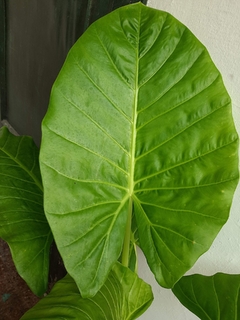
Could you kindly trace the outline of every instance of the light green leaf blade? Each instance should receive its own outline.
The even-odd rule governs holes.
[[[47,288],[48,280],[49,258],[49,250],[52,240],[52,234],[45,216],[43,208],[43,195],[41,178],[38,160],[39,151],[31,138],[25,136],[17,137],[11,134],[5,126],[0,129],[0,237],[8,243],[17,270],[20,275],[27,283],[33,292],[37,295],[42,295]]]
[[[196,274],[182,277],[175,285],[172,290],[173,292],[183,305],[191,311],[201,319],[204,320],[232,320],[239,319],[240,313],[240,301],[239,297],[240,281],[240,275],[218,273],[212,276],[205,276]]]
[[[132,271],[118,263],[117,263],[110,272],[106,281],[98,293],[92,298],[83,299],[79,292],[76,284],[72,278],[68,275],[58,282],[54,287],[49,295],[43,299],[23,316],[21,320],[36,319],[55,319],[108,320],[133,320],[140,316],[149,306],[153,299],[151,287],[142,280]]]
[[[69,274],[75,279],[83,297],[94,295],[105,281],[109,271],[120,255],[126,227],[129,203],[133,202],[134,212],[140,245],[158,282],[165,287],[170,287],[194,264],[198,257],[206,251],[228,217],[233,194],[238,180],[238,138],[231,115],[231,103],[219,73],[205,48],[192,34],[189,30],[169,14],[150,8],[139,3],[120,8],[94,23],[72,48],[52,90],[49,109],[43,123],[43,135],[40,158],[45,194],[45,207],[47,217]]]
[[[150,266],[160,284],[166,287],[171,287],[195,262],[200,255],[208,249],[219,230],[227,220],[234,190],[238,181],[238,139],[232,119],[230,99],[226,91],[219,73],[205,48],[188,29],[168,14],[162,13],[160,18],[157,12],[151,16],[146,13],[142,30],[142,38],[147,40],[140,44],[138,108],[135,165],[135,182],[134,203],[140,243]],[[150,25],[154,31],[151,37],[149,31]]]

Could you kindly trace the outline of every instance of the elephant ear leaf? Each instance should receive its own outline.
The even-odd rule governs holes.
[[[110,272],[106,281],[98,293],[92,298],[83,299],[80,294],[77,286],[73,279],[68,275],[66,276],[56,284],[49,295],[43,299],[23,316],[21,320],[35,319],[38,320],[58,318],[60,319],[103,320],[109,319],[114,320],[132,320],[138,318],[149,306],[153,299],[151,287],[142,280],[132,271],[118,263],[116,264]]]
[[[216,235],[227,220],[233,195],[238,179],[238,138],[231,115],[231,102],[220,75],[205,48],[188,29],[168,13],[156,10],[138,3],[120,8],[92,24],[70,51],[63,67],[52,89],[49,108],[42,126],[43,135],[40,156],[40,162],[45,193],[44,198],[46,215],[68,272],[75,280],[83,297],[93,296],[104,283],[110,270],[121,254],[125,235],[129,229],[129,222],[133,214],[137,227],[138,241],[159,284],[171,288],[179,279],[211,245]]]
[[[240,312],[240,302],[239,298],[240,280],[240,275],[218,273],[212,276],[205,276],[196,274],[182,277],[175,285],[172,290],[181,303],[202,320],[234,320],[239,318]]]
[[[8,243],[17,270],[20,275],[26,282],[34,293],[39,296],[43,294],[47,288],[48,280],[49,258],[49,250],[52,240],[52,235],[43,210],[43,194],[41,178],[38,160],[39,151],[31,138],[25,136],[17,137],[10,133],[6,127],[0,128],[0,237]]]

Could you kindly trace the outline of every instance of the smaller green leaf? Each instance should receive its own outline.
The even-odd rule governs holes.
[[[66,276],[56,284],[49,295],[43,299],[24,315],[20,320],[59,319],[104,320],[133,320],[140,316],[149,306],[153,299],[151,287],[142,280],[134,273],[129,269],[119,263],[115,264],[102,288],[94,297],[83,299],[80,294],[76,284],[72,278],[68,275]]]
[[[41,178],[38,160],[39,151],[31,138],[25,136],[17,137],[11,134],[5,126],[0,129],[0,237],[7,242],[10,248],[13,260],[19,275],[23,278],[34,293],[40,296],[45,292],[48,282],[49,258],[49,250],[52,240],[52,234],[45,216],[43,206],[43,194]]]
[[[195,274],[196,275],[185,276],[178,281],[172,290],[173,292],[182,304],[202,320],[235,320],[240,318],[240,302],[239,297],[240,279],[240,275],[218,273],[212,276],[206,276]]]
[[[118,319],[125,320],[132,320],[137,318],[146,311],[148,307],[149,307],[153,300],[153,296],[151,286],[138,277],[136,273],[133,273],[130,269],[126,268],[119,264],[117,264],[113,267],[113,271],[115,274],[115,276],[120,282],[123,294],[121,310],[122,316]]]

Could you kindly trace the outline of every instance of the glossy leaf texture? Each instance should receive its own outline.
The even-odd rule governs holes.
[[[49,258],[49,250],[52,240],[52,234],[45,216],[43,208],[43,194],[41,178],[38,160],[39,151],[31,138],[25,136],[17,137],[10,133],[6,127],[0,128],[0,237],[8,243],[17,270],[20,275],[27,283],[33,292],[37,295],[42,295],[47,288],[48,280]]]
[[[230,98],[223,84],[221,76],[205,48],[188,29],[168,13],[156,10],[138,3],[120,8],[92,24],[70,51],[63,67],[52,89],[49,108],[42,127],[43,135],[40,156],[40,165],[43,178],[45,211],[67,270],[77,283],[83,297],[94,295],[105,281],[109,271],[121,253],[128,218],[131,213],[131,202],[136,222],[140,245],[157,280],[162,286],[171,287],[195,262],[209,247],[228,217],[233,194],[238,180],[238,138],[232,119]]]
[[[212,276],[205,276],[197,274],[183,277],[176,284],[172,290],[181,303],[202,320],[234,320],[240,318],[240,301],[239,297],[240,281],[240,275],[218,273]]]
[[[49,295],[44,298],[21,318],[22,320],[35,319],[55,319],[108,320],[133,320],[140,316],[149,306],[153,299],[151,287],[142,280],[134,273],[119,263],[117,263],[110,272],[106,281],[98,293],[92,298],[83,299],[80,294],[76,284],[72,278],[68,275],[66,276],[56,284]]]

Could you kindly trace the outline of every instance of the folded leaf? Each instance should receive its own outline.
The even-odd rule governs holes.
[[[43,193],[38,158],[38,149],[31,138],[25,136],[17,137],[11,134],[5,126],[0,129],[0,237],[6,241],[9,245],[16,268],[21,277],[25,280],[33,292],[37,295],[41,295],[45,292],[48,282],[49,254],[49,248],[52,241],[52,235],[43,210]]]
[[[240,275],[217,273],[216,275],[210,276],[197,275],[185,276],[174,286],[172,290],[181,303],[196,315],[202,320],[232,320],[239,319],[240,315],[240,301],[239,297],[240,281]]]
[[[23,316],[21,320],[40,319],[44,320],[51,319],[55,319],[108,320],[133,320],[140,316],[149,306],[153,299],[151,287],[142,280],[134,273],[127,268],[117,263],[113,268],[101,290],[92,298],[83,299],[80,294],[76,284],[72,278],[68,275],[56,284],[49,295],[43,299]]]
[[[138,3],[122,7],[92,24],[71,50],[53,87],[48,111],[42,125],[43,135],[40,156],[40,162],[45,194],[45,210],[59,250],[69,273],[75,280],[83,297],[93,296],[104,283],[113,265],[120,256],[128,219],[132,213],[132,203],[140,245],[158,282],[165,287],[171,287],[195,262],[209,248],[228,216],[234,191],[238,180],[238,138],[231,115],[231,103],[219,73],[205,48],[188,29],[168,13],[156,10]]]

